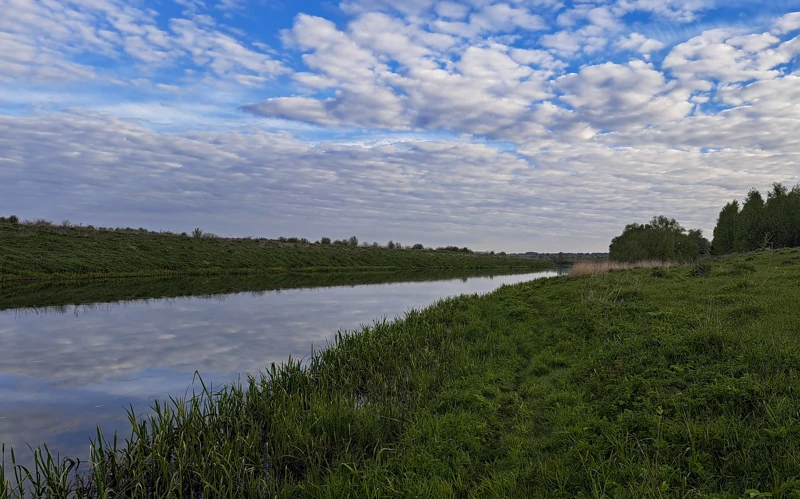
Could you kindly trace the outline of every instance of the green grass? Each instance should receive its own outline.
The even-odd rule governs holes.
[[[21,472],[30,491],[61,498],[72,490],[76,497],[625,497],[800,497],[800,285],[800,250],[783,250],[737,256],[669,269],[642,269],[579,277],[562,277],[503,287],[490,295],[447,299],[392,323],[378,323],[355,334],[341,334],[335,347],[319,351],[305,368],[294,362],[272,367],[247,384],[210,388],[198,386],[198,396],[154,406],[146,418],[131,417],[133,430],[127,442],[99,436],[94,448],[94,466],[78,480],[64,470],[69,461],[47,463],[47,452],[39,453],[39,477],[6,463],[6,480]],[[18,497],[20,489],[11,489],[0,497]]]
[[[85,227],[68,227],[0,222],[0,280],[31,279],[57,279],[146,276],[275,274],[289,272],[358,272],[461,269],[522,269],[537,270],[551,267],[549,262],[519,258],[426,250],[349,247],[298,243],[280,243],[262,239],[198,238],[141,231],[96,230]]]

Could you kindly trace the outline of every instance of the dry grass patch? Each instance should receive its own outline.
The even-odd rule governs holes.
[[[576,262],[569,271],[569,276],[577,276],[604,273],[614,270],[623,270],[639,268],[667,268],[677,266],[677,262],[657,260],[645,260],[633,262],[625,262],[605,260],[599,261],[588,261]]]

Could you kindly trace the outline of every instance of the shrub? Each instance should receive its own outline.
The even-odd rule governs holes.
[[[192,231],[192,237],[198,238],[203,237],[204,232],[200,227],[196,228]]]
[[[705,262],[699,262],[695,264],[692,269],[691,275],[696,276],[704,276],[710,274],[711,268],[709,264]]]
[[[321,244],[324,245],[330,245],[331,243],[331,239],[328,237],[322,237],[320,241]]]

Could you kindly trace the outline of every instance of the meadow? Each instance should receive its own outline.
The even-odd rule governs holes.
[[[341,332],[334,346],[319,351],[303,365],[295,361],[273,366],[239,384],[211,388],[198,379],[193,396],[154,404],[147,414],[130,413],[131,434],[114,436],[97,433],[91,464],[68,460],[48,456],[45,448],[36,450],[36,469],[14,466],[10,449],[4,449],[6,487],[0,497],[94,497],[651,497],[800,498],[800,316],[796,312],[800,297],[800,249],[788,249],[736,255],[683,266],[639,269],[545,279],[501,288],[492,294],[448,299],[392,322],[376,323],[359,331]]]
[[[39,279],[63,279],[155,276],[276,274],[290,272],[374,272],[378,271],[507,269],[538,270],[551,267],[549,262],[500,255],[476,254],[448,247],[443,250],[354,246],[300,242],[283,242],[258,238],[193,237],[169,233],[150,232],[143,229],[104,230],[83,226],[12,222],[4,218],[0,223],[0,280]]]

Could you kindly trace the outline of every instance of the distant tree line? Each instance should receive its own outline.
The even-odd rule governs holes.
[[[765,200],[759,191],[753,188],[749,191],[742,205],[736,199],[725,205],[720,212],[714,231],[712,254],[721,255],[736,252],[745,252],[763,248],[800,247],[800,184],[795,185],[791,190],[779,183],[774,183]]]
[[[609,248],[609,256],[610,260],[623,261],[659,260],[668,261],[688,261],[695,260],[709,251],[710,243],[702,234],[702,230],[696,229],[685,229],[674,219],[670,219],[664,216],[656,216],[647,224],[632,223],[626,226],[622,234],[613,239]]]
[[[29,220],[21,220],[17,215],[13,215],[6,217],[0,215],[0,223],[5,223],[22,227],[36,228],[67,229],[74,229],[89,232],[105,232],[147,234],[166,236],[185,237],[190,237],[186,232],[179,233],[161,230],[150,230],[143,227],[136,228],[128,227],[109,227],[89,225],[84,225],[81,223],[73,223],[67,219],[63,220],[60,224],[46,219],[40,218]],[[205,232],[198,228],[191,233],[196,237],[219,237],[212,233]]]
[[[517,257],[552,261],[556,265],[570,265],[580,261],[607,259],[610,255],[606,252],[567,252],[549,253],[527,252],[525,253],[513,253],[510,255]]]
[[[181,237],[206,238],[222,238],[216,234],[197,227],[190,232],[177,233],[169,231],[153,231],[141,227],[137,229],[129,227],[124,228],[96,227],[92,225],[74,224],[67,219],[58,224],[45,219],[21,220],[15,215],[9,216],[0,216],[0,223],[32,227],[43,227],[61,229],[75,229],[87,231],[114,232],[161,235]],[[283,243],[327,245],[350,247],[381,248],[403,250],[418,250],[448,252],[475,253],[468,247],[447,246],[434,248],[425,246],[419,243],[411,245],[406,245],[390,239],[384,246],[378,242],[369,243],[365,241],[360,243],[358,237],[354,236],[347,238],[332,240],[328,237],[323,237],[312,243],[309,239],[302,237],[287,237],[281,236],[276,239],[255,238],[254,236],[249,236],[242,239],[257,239],[265,241],[275,241]],[[485,253],[495,255],[494,251]],[[498,255],[506,255],[503,251]]]
[[[434,249],[430,247],[426,247],[422,244],[418,243],[413,245],[404,245],[400,242],[390,240],[384,245],[378,242],[369,243],[368,241],[361,242],[360,246],[364,248],[380,248],[404,250],[402,249],[450,252],[475,253],[466,246],[461,248],[454,246],[438,247]],[[328,237],[323,237],[316,242],[312,243],[306,238],[288,237],[279,237],[277,241],[287,243],[300,243],[340,246],[359,247],[359,240],[355,235],[349,238],[332,240]]]

